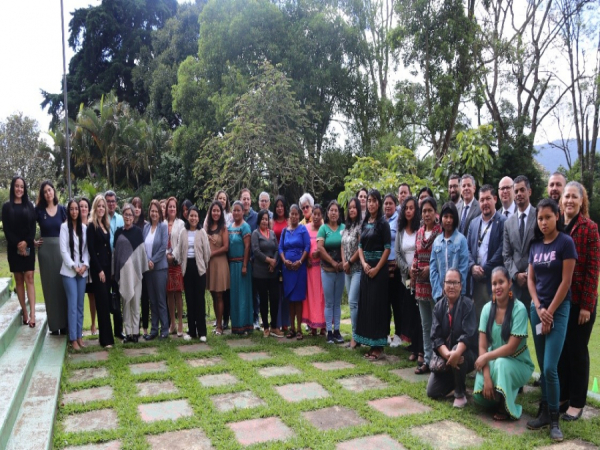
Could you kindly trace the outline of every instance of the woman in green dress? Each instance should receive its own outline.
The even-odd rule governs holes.
[[[527,345],[527,331],[528,321],[526,307],[518,300],[512,298],[510,277],[506,268],[501,266],[494,269],[492,273],[492,284],[493,300],[485,305],[481,313],[479,329],[480,334],[479,345],[479,356],[475,363],[477,373],[474,390],[474,400],[485,407],[496,407],[497,411],[494,416],[494,420],[519,419],[522,413],[522,406],[515,403],[519,389],[527,383],[533,372],[534,368]]]

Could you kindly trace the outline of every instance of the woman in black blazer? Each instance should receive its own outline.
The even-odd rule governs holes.
[[[90,259],[90,270],[96,303],[99,337],[99,344],[106,348],[112,348],[114,344],[114,338],[111,325],[110,312],[111,264],[112,254],[110,244],[110,223],[108,218],[106,201],[103,195],[99,193],[94,200],[87,230],[87,242]]]

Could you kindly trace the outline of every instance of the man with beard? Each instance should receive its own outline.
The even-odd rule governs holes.
[[[398,188],[398,205],[396,209],[398,213],[399,212],[400,212],[402,204],[406,198],[412,195],[410,188],[410,186],[406,183],[402,183]]]
[[[459,201],[460,201],[461,191],[460,187],[461,179],[460,175],[452,174],[449,179],[448,184],[449,201],[453,202],[456,206]]]
[[[461,177],[461,186],[460,190],[462,198],[456,205],[459,215],[459,232],[466,236],[469,229],[469,225],[474,218],[481,214],[480,206],[478,200],[474,198],[476,187],[475,179],[471,174],[466,174]]]
[[[517,208],[514,199],[513,179],[507,176],[500,180],[498,189],[501,203],[502,207],[499,211],[506,219],[510,218],[516,212]]]
[[[559,172],[554,172],[550,177],[548,181],[547,189],[548,197],[552,198],[556,203],[560,205],[560,199],[562,196],[565,186],[567,182],[566,178],[563,174]]]
[[[467,240],[469,252],[469,292],[474,302],[476,315],[478,322],[483,306],[491,299],[491,275],[494,268],[504,264],[502,253],[503,249],[504,224],[507,219],[495,207],[497,200],[496,191],[491,185],[487,184],[480,188],[479,195],[479,202],[482,213],[471,222]]]

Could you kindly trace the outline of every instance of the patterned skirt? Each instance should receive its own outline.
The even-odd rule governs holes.
[[[183,277],[181,267],[180,265],[175,266],[169,265],[168,271],[167,292],[183,292],[184,288]]]

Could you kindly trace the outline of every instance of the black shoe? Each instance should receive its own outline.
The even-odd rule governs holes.
[[[549,426],[551,422],[550,419],[550,415],[548,410],[548,406],[547,402],[540,402],[538,413],[535,419],[533,419],[527,422],[527,428],[531,430],[537,430],[545,428]]]
[[[51,331],[50,334],[54,336],[55,336],[59,335],[59,331],[55,330],[56,331]]]
[[[122,342],[123,344],[132,343],[133,341],[133,336],[129,335],[128,335],[124,337]]]
[[[582,417],[583,409],[585,408],[581,408],[578,414],[574,416],[569,414],[565,412],[561,417],[562,420],[565,421],[569,422],[576,421]]]
[[[139,336],[138,335],[134,335],[133,334],[132,339],[134,343],[138,343]]]
[[[161,335],[157,338],[160,340],[165,340],[169,338],[169,337],[168,333],[167,335]]]
[[[570,401],[565,401],[565,402],[559,405],[559,413],[566,413],[570,405]]]
[[[553,441],[561,442],[564,438],[559,426],[559,415],[560,415],[559,411],[551,411],[550,414],[550,419],[551,423],[550,428],[550,436]]]
[[[326,342],[329,344],[334,344],[335,341],[334,340],[333,333],[330,331],[327,332]]]
[[[341,335],[339,330],[335,330],[333,334],[333,339],[336,344],[342,344],[345,342],[343,337]]]
[[[67,335],[68,333],[68,329],[66,328],[62,328],[59,331],[61,336],[62,335]]]
[[[146,334],[142,337],[147,341],[150,341],[158,337],[158,335],[156,334]]]

